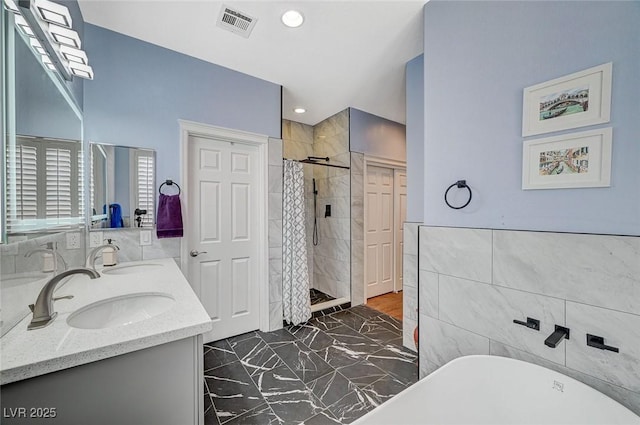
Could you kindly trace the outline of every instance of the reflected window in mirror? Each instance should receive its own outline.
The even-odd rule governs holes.
[[[6,225],[8,234],[28,232],[44,229],[77,227],[82,221],[84,206],[82,192],[83,172],[82,147],[79,141],[62,140],[39,137],[16,136],[15,144],[7,146],[6,181]]]
[[[91,143],[90,150],[91,177],[89,187],[91,203],[90,207],[91,229],[112,228],[153,228],[155,220],[155,205],[156,199],[155,186],[155,151],[148,149]]]

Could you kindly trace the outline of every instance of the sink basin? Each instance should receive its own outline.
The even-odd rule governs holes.
[[[67,319],[68,325],[75,328],[86,329],[101,329],[127,325],[149,319],[153,317],[161,314],[171,308],[175,301],[170,295],[159,293],[136,293],[102,300],[88,305],[73,312]]]
[[[140,273],[156,270],[160,267],[164,267],[162,264],[148,263],[141,264],[135,264],[131,265],[119,266],[112,268],[106,268],[101,271],[101,273],[115,275],[124,275]]]

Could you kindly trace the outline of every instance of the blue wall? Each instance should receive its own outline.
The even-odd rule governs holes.
[[[406,161],[406,138],[405,125],[350,107],[349,118],[350,151],[363,153],[369,155],[400,161]]]
[[[178,118],[281,138],[281,89],[278,85],[200,60],[89,24],[85,24],[85,47],[95,74],[94,80],[84,85],[84,109],[85,141],[150,148],[157,150],[157,182],[169,178],[180,181],[180,139]]]
[[[640,235],[640,141],[640,83],[640,2],[474,2],[431,1],[425,5],[424,14],[424,132],[424,222],[433,225]],[[612,187],[521,191],[522,145],[522,88],[611,61],[613,66],[612,108],[610,124],[571,130],[576,131],[609,126],[613,127]],[[442,198],[445,189],[458,179],[467,179],[474,192],[473,203],[463,210],[456,211],[448,208]],[[534,137],[546,137],[554,133]]]
[[[405,72],[406,76],[406,132],[407,192],[411,194],[407,199],[407,215],[406,220],[410,222],[422,222],[424,214],[424,194],[423,190],[424,172],[424,55],[420,55],[407,63]]]

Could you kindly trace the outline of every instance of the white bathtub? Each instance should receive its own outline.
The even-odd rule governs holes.
[[[455,359],[353,423],[358,425],[453,424],[509,424],[640,424],[640,417],[615,401],[594,389],[570,377],[543,367],[517,360],[495,356],[469,356]]]

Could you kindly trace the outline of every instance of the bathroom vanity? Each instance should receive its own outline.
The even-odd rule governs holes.
[[[1,420],[3,424],[160,424],[202,424],[203,390],[202,386],[203,366],[202,333],[211,330],[211,320],[172,258],[128,263],[98,270],[101,278],[91,279],[83,275],[75,275],[55,292],[56,298],[73,294],[73,298],[55,301],[54,308],[58,315],[48,327],[27,331],[31,314],[0,339],[3,360],[0,371],[2,405]]]

